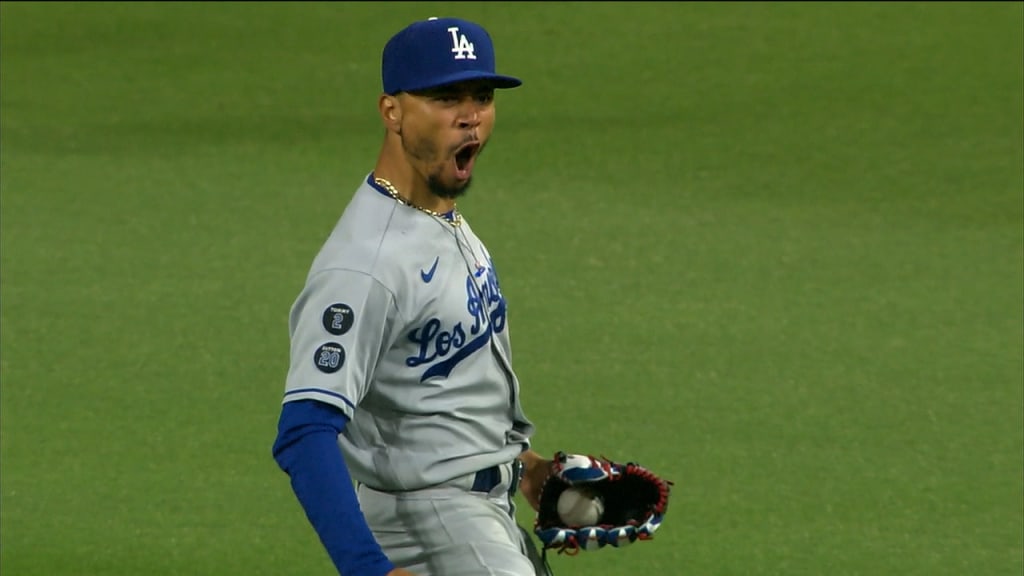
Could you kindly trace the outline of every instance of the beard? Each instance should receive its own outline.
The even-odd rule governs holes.
[[[472,183],[472,176],[458,187],[447,186],[442,182],[440,173],[443,168],[427,176],[427,182],[430,192],[436,196],[447,199],[455,199],[460,197],[467,193]]]
[[[442,157],[439,146],[429,140],[408,141],[401,133],[401,143],[404,150],[409,156],[429,166],[437,165],[427,176],[427,185],[432,194],[438,197],[446,199],[456,199],[466,194],[472,183],[472,176],[463,182],[457,185],[445,183],[443,176],[448,165],[447,161],[437,164]],[[450,156],[464,143],[460,143],[449,151]],[[482,145],[476,153],[478,158],[482,153],[484,146]]]

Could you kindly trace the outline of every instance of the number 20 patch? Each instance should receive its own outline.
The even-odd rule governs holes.
[[[314,353],[314,361],[316,368],[322,372],[330,374],[336,372],[343,366],[345,359],[345,350],[340,344],[333,342],[329,342],[320,346]]]

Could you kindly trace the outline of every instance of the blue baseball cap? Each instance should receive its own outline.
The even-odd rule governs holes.
[[[497,74],[495,70],[495,57],[493,44],[489,34],[482,26],[465,20],[453,18],[431,18],[411,24],[393,36],[384,47],[382,59],[382,79],[384,92],[392,95],[399,92],[422,90],[470,80],[488,80],[496,88],[515,88],[523,83],[517,78]]]

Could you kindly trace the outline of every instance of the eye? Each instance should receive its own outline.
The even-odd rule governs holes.
[[[494,100],[494,93],[492,89],[487,91],[477,93],[475,97],[477,101],[484,104],[489,103]]]

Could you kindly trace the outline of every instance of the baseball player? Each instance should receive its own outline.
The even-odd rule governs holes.
[[[513,496],[520,490],[535,510],[552,462],[529,449],[534,427],[521,410],[519,382],[512,368],[507,309],[492,256],[457,208],[456,201],[469,188],[475,165],[495,125],[494,90],[520,86],[520,79],[496,74],[493,42],[482,26],[462,19],[431,19],[413,23],[390,38],[383,51],[379,115],[387,132],[376,165],[360,184],[314,261],[290,314],[290,363],[273,457],[290,478],[293,491],[339,573],[348,576],[523,576],[548,573],[528,535],[515,522]]]

